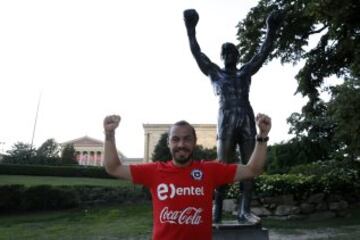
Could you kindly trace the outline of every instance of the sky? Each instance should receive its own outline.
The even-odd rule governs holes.
[[[198,11],[200,18],[197,28],[197,37],[202,50],[211,60],[222,67],[220,56],[221,44],[225,42],[237,43],[236,36],[236,25],[258,1],[251,0],[133,0],[129,1],[71,0],[40,0],[27,1],[0,1],[0,153],[4,153],[17,142],[33,143],[34,147],[38,147],[49,138],[53,138],[59,143],[86,136],[101,140],[104,138],[102,124],[104,117],[110,114],[118,114],[123,118],[116,134],[118,149],[128,157],[143,157],[144,145],[144,133],[143,124],[171,123],[184,119],[194,124],[216,123],[217,118],[218,100],[214,93],[209,79],[201,73],[190,51],[182,14],[185,9],[193,8]],[[250,101],[255,112],[267,113],[272,119],[273,125],[270,135],[270,144],[278,143],[290,139],[289,126],[286,121],[291,113],[300,111],[306,100],[299,95],[294,95],[297,85],[294,77],[301,66],[282,65],[275,59],[260,69],[253,77],[250,92]],[[40,102],[36,125],[35,121],[38,103]]]

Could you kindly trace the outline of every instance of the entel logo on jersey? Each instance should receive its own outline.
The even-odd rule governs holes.
[[[169,198],[171,199],[176,197],[174,196],[204,196],[204,188],[203,186],[199,187],[189,186],[191,187],[177,187],[173,184],[168,184],[162,183],[157,186],[157,194],[158,198],[162,201],[167,199]]]

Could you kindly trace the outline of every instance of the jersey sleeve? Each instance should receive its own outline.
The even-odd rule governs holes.
[[[212,169],[214,187],[217,187],[226,184],[233,183],[237,168],[237,164],[229,164],[215,161],[211,163],[209,163]]]
[[[132,178],[132,182],[135,184],[139,184],[149,187],[152,185],[153,179],[155,176],[155,172],[157,167],[156,163],[144,163],[142,164],[131,164],[130,167],[131,174]]]

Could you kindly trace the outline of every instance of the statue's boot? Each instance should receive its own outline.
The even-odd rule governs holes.
[[[245,214],[238,215],[238,222],[243,224],[247,224],[256,225],[261,223],[261,218],[252,213],[243,213]]]
[[[222,214],[223,202],[225,187],[223,186],[219,187],[218,187],[215,192],[215,201],[213,209],[213,222],[216,223],[221,223],[222,219]]]
[[[251,179],[251,181],[245,181],[241,183],[240,184],[240,190],[242,190],[242,192],[239,199],[238,212],[237,218],[239,222],[239,223],[256,225],[254,224],[260,224],[261,220],[261,218],[252,213],[251,212],[252,189],[254,183]]]

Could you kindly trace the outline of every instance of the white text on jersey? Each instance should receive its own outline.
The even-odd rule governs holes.
[[[165,200],[169,198],[171,199],[176,197],[177,196],[203,196],[204,194],[204,186],[198,187],[191,186],[187,187],[177,187],[173,184],[168,184],[162,183],[157,186],[157,195],[160,201],[161,200]]]

